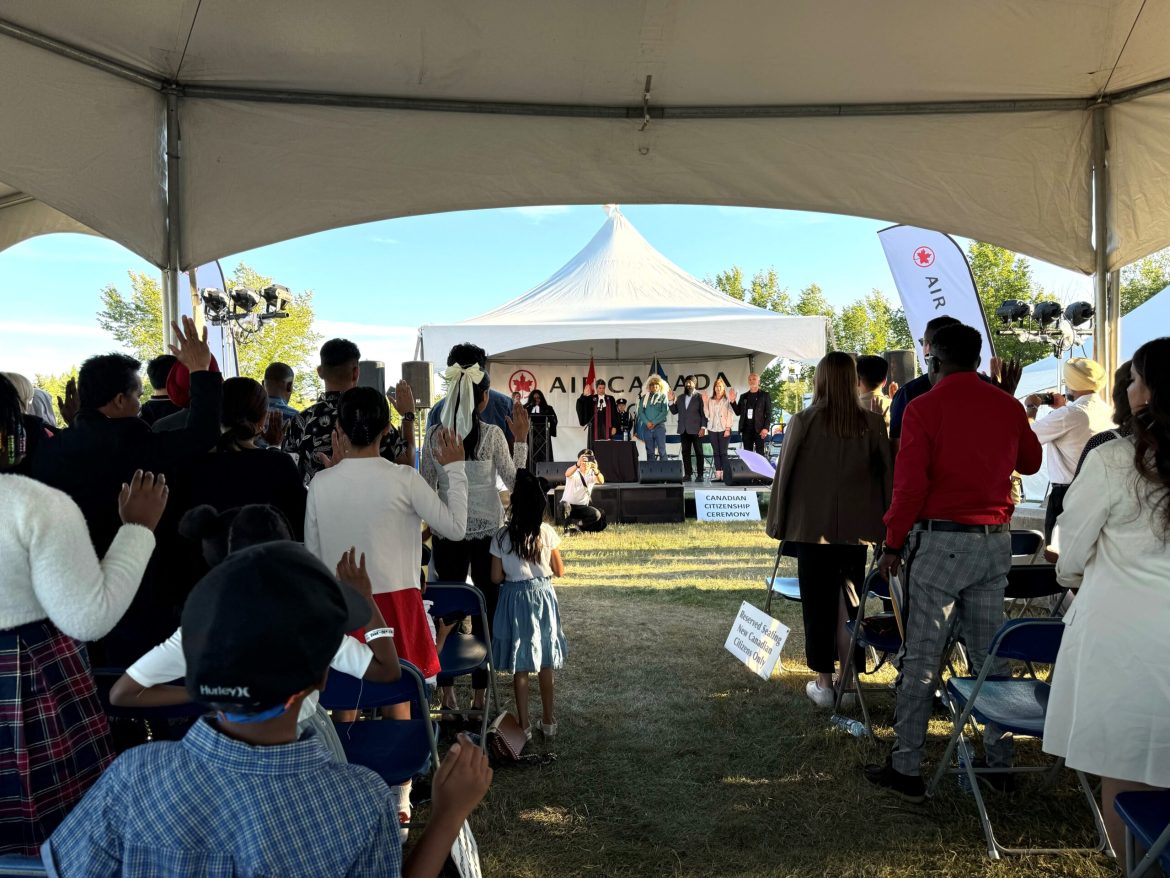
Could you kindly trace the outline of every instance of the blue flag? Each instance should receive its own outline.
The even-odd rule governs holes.
[[[654,357],[648,375],[657,375],[665,381],[667,380],[667,376],[657,357]]]

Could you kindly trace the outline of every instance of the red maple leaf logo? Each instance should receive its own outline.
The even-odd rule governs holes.
[[[932,249],[923,245],[914,251],[914,262],[920,267],[928,267],[934,263],[935,255]]]
[[[514,372],[510,378],[510,385],[513,391],[515,391],[526,394],[536,387],[536,380],[534,375],[527,370],[520,369]]]

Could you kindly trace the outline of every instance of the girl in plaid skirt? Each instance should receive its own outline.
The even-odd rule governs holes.
[[[21,463],[27,447],[19,398],[11,384],[0,375],[0,524],[0,558],[4,558],[0,592],[0,853],[33,854],[113,759],[106,719],[99,701],[83,641],[103,637],[123,615],[138,587],[155,544],[153,532],[165,506],[168,492],[163,479],[139,472],[117,499],[124,524],[102,562],[96,557],[82,512],[66,494],[11,472]]]

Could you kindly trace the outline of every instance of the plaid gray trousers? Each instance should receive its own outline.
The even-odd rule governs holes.
[[[906,624],[906,638],[900,658],[894,730],[897,739],[891,760],[894,768],[905,775],[918,775],[944,651],[956,615],[965,640],[972,674],[978,674],[987,655],[988,646],[1004,620],[1004,596],[1011,559],[1010,533],[960,533],[914,530],[907,539],[904,578],[909,614]],[[1011,736],[991,725],[985,729],[984,746],[988,766],[1008,767],[1014,751]]]

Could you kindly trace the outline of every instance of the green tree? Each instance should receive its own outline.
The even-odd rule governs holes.
[[[55,375],[45,375],[37,374],[34,378],[34,385],[39,388],[45,390],[50,396],[53,402],[53,407],[59,424],[64,427],[64,420],[61,415],[57,401],[65,398],[65,388],[68,380],[76,380],[79,371],[78,366],[73,366],[69,371]]]
[[[912,346],[909,328],[903,310],[894,307],[881,291],[875,289],[865,296],[843,307],[835,320],[834,333],[837,349],[861,355],[868,354],[881,354],[889,350],[904,350]]]
[[[1120,288],[1121,302],[1121,314],[1125,315],[1170,285],[1170,250],[1163,250],[1122,268]]]
[[[129,271],[131,289],[129,296],[123,296],[114,285],[106,286],[101,292],[102,309],[98,314],[98,322],[101,327],[112,334],[117,341],[136,358],[144,362],[163,353],[163,314],[161,289],[158,279],[144,273]]]
[[[742,268],[733,265],[731,268],[705,281],[708,285],[721,290],[730,297],[764,309],[784,314],[793,313],[791,300],[787,288],[780,285],[778,274],[774,268],[757,271],[746,285]]]
[[[981,242],[972,242],[968,249],[968,259],[979,297],[993,332],[997,324],[994,311],[1005,301],[1014,299],[1033,304],[1044,298],[1044,291],[1032,278],[1030,265],[1027,259],[1007,249]],[[1021,341],[1010,336],[996,336],[993,340],[996,355],[1005,358],[1017,357],[1026,365],[1050,355],[1053,349],[1047,343]]]

